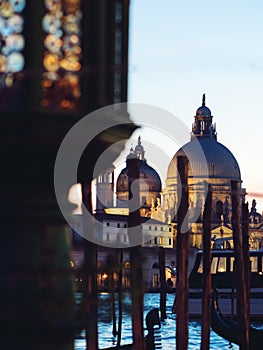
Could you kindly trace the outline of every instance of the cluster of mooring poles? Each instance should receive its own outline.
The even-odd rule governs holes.
[[[133,340],[131,348],[135,350],[145,350],[146,346],[144,337],[143,314],[143,299],[144,295],[142,269],[142,250],[138,242],[142,242],[139,191],[139,167],[139,159],[133,158],[127,160],[128,167],[130,212],[128,220],[128,231],[130,244],[132,319],[132,334]],[[235,256],[235,286],[237,293],[237,315],[240,332],[240,350],[249,350],[249,293],[250,267],[248,237],[248,209],[247,204],[240,204],[239,181],[231,181],[232,221]],[[188,300],[189,294],[188,271],[189,237],[189,229],[187,220],[188,202],[188,158],[181,155],[178,159],[178,171],[180,178],[181,199],[177,214],[178,225],[176,251],[177,267],[177,281],[176,292],[177,296],[176,341],[176,350],[188,350]],[[85,240],[85,281],[85,286],[83,295],[80,319],[86,331],[86,349],[91,350],[98,350],[98,333],[97,314],[98,310],[97,299],[97,285],[96,281],[97,269],[97,248],[95,244]],[[211,276],[210,272],[211,258],[211,223],[212,191],[211,186],[207,184],[207,194],[203,216],[203,283],[202,306],[202,327],[201,350],[209,350],[210,344],[211,309]],[[159,253],[160,283],[161,287],[160,303],[161,319],[166,318],[166,311],[165,260],[164,250],[160,248]],[[91,183],[82,185],[83,203],[91,213]],[[89,238],[92,234],[93,225],[90,218],[84,218],[84,230],[89,230]],[[121,323],[121,315],[119,313],[118,336],[117,349],[120,345]],[[121,294],[122,289],[121,282],[119,282],[119,312],[121,313]],[[120,281],[123,276],[119,275]]]
[[[232,219],[233,234],[235,257],[235,286],[237,293],[237,315],[240,338],[240,349],[245,350],[249,349],[249,297],[250,266],[248,236],[248,209],[247,204],[241,204],[240,200],[239,185],[239,181],[231,181]],[[187,227],[188,195],[188,185],[187,181],[188,173],[188,159],[184,155],[178,158],[178,171],[181,182],[181,201],[177,212],[178,226],[176,251],[177,265],[177,284],[176,288],[177,300],[176,339],[176,349],[181,350],[188,350],[188,296],[189,292],[188,277],[188,267],[189,231]],[[209,350],[210,344],[211,308],[211,276],[210,272],[211,258],[211,216],[212,190],[209,184],[208,187],[203,216],[203,276],[202,307],[202,329],[201,350]],[[241,214],[241,205],[242,207],[242,217]]]
[[[128,219],[128,230],[130,246],[129,250],[131,267],[131,294],[132,306],[131,310],[132,324],[132,335],[133,341],[130,348],[138,350],[146,350],[146,345],[144,335],[143,315],[144,295],[142,268],[142,255],[141,246],[137,244],[142,241],[139,192],[139,175],[139,170],[140,162],[138,158],[132,158],[127,160],[129,185],[129,204],[130,213]],[[98,302],[97,298],[98,294],[96,278],[97,274],[97,246],[90,241],[84,240],[85,261],[84,264],[84,288],[79,317],[80,327],[85,328],[86,332],[86,350],[98,350]],[[120,347],[121,339],[122,301],[122,273],[120,267],[119,276],[118,297],[119,305],[118,332],[115,328],[115,333],[118,337],[115,349]],[[92,212],[92,201],[91,182],[82,185],[83,204],[90,213]],[[83,226],[84,232],[88,232],[89,237],[92,237],[93,222],[91,216],[83,214]],[[123,253],[120,249],[120,261],[121,263]]]

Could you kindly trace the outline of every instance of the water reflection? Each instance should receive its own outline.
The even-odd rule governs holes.
[[[110,305],[110,294],[105,293],[100,295],[99,300],[99,324],[98,328],[99,336],[99,348],[101,349],[115,345],[115,339],[112,334],[111,308]],[[176,316],[171,313],[174,297],[172,294],[167,294],[167,319],[162,322],[161,332],[162,340],[162,349],[169,350],[175,349],[176,317]],[[132,333],[130,311],[131,302],[130,301],[129,294],[124,294],[124,298],[123,302],[124,306],[122,336],[122,344],[131,343],[132,339],[131,335]],[[199,350],[201,341],[201,323],[197,320],[189,320],[189,343],[188,350]],[[222,338],[212,331],[211,330],[210,341],[210,350],[227,349],[231,349],[236,350],[240,348],[234,344],[229,344],[229,342]],[[145,305],[144,316],[151,309],[155,307],[159,307],[159,294],[145,293]],[[85,350],[85,339],[75,339],[75,350]],[[116,311],[118,306],[116,301]]]

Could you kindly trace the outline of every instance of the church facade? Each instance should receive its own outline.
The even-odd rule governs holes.
[[[127,158],[136,157],[140,159],[140,176],[141,182],[140,189],[141,215],[174,226],[174,241],[176,240],[177,224],[176,212],[180,201],[180,186],[178,186],[177,157],[186,155],[189,161],[188,180],[189,203],[188,216],[190,223],[190,245],[199,249],[202,245],[202,217],[207,192],[208,184],[211,186],[212,196],[211,240],[219,239],[223,242],[229,241],[228,245],[233,246],[231,220],[232,214],[231,191],[231,181],[235,180],[238,184],[240,203],[245,203],[246,190],[242,186],[241,172],[237,161],[231,151],[217,140],[216,126],[213,122],[213,117],[210,109],[206,106],[205,95],[203,95],[202,105],[196,111],[189,142],[182,146],[175,154],[168,167],[165,187],[162,188],[160,177],[154,169],[148,165],[145,157],[145,153],[140,136],[136,148],[131,148]],[[128,214],[128,180],[127,167],[120,172],[116,184],[117,208],[103,208],[108,213],[123,213]],[[251,237],[250,247],[257,250],[263,240],[263,224],[262,215],[256,212],[256,205],[254,200],[249,216]],[[104,192],[106,202],[113,202],[109,197],[113,198],[113,190]],[[101,194],[106,185],[97,183],[97,189]]]
[[[176,228],[176,209],[178,206],[180,198],[178,191],[177,158],[180,156],[186,155],[189,161],[188,180],[189,202],[190,237],[191,246],[198,248],[202,247],[202,215],[204,207],[208,183],[211,187],[212,193],[212,210],[211,233],[211,240],[220,239],[223,243],[229,240],[228,247],[233,245],[231,238],[233,234],[231,224],[232,211],[231,194],[231,181],[234,180],[238,182],[240,203],[245,202],[246,191],[242,186],[242,179],[238,163],[233,154],[222,144],[217,141],[217,136],[216,127],[213,123],[213,117],[210,110],[205,103],[205,95],[203,95],[202,105],[198,108],[194,117],[190,141],[178,150],[171,161],[167,171],[166,187],[162,190],[162,207],[158,209],[154,208],[150,215],[153,218],[161,218],[168,222],[171,220]],[[255,203],[249,214],[250,220],[250,232],[256,232],[257,239],[251,240],[250,244],[251,248],[258,249],[262,238],[262,216],[256,212]]]

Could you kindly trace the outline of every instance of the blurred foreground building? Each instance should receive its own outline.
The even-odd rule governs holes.
[[[90,112],[111,104],[127,101],[128,41],[129,0],[99,0],[95,1],[67,0],[5,0],[0,2],[0,81],[1,157],[2,163],[0,207],[1,222],[0,245],[1,277],[0,320],[1,348],[34,350],[38,348],[52,350],[73,349],[74,317],[73,288],[70,273],[70,257],[69,246],[65,230],[65,221],[59,210],[54,189],[54,166],[58,149],[64,137],[74,124]],[[93,177],[93,167],[100,154],[114,142],[127,139],[135,128],[125,110],[117,111],[112,117],[119,121],[119,125],[96,135],[83,154],[84,167],[79,163],[79,181],[87,185]],[[109,166],[118,154],[112,152],[105,167]],[[68,205],[68,210],[72,210],[74,206]]]

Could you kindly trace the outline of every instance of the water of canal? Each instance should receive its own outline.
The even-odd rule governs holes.
[[[98,325],[99,339],[99,348],[101,349],[115,345],[116,338],[113,337],[112,332],[111,309],[110,305],[109,294],[100,294],[99,299],[99,321]],[[175,349],[176,316],[171,312],[174,298],[173,294],[167,294],[167,319],[162,322],[161,331],[161,335],[162,349],[167,350]],[[125,294],[123,301],[123,314],[122,337],[122,344],[132,343],[132,333],[130,311],[130,299],[129,294]],[[189,343],[188,350],[199,350],[201,341],[201,322],[198,320],[189,320]],[[212,331],[211,330],[210,339],[210,350],[227,349],[235,350],[240,348],[237,345],[231,344],[227,341]],[[151,308],[159,307],[159,294],[151,293],[146,293],[144,301],[144,311],[145,315]],[[85,350],[85,339],[75,339],[75,350]]]

